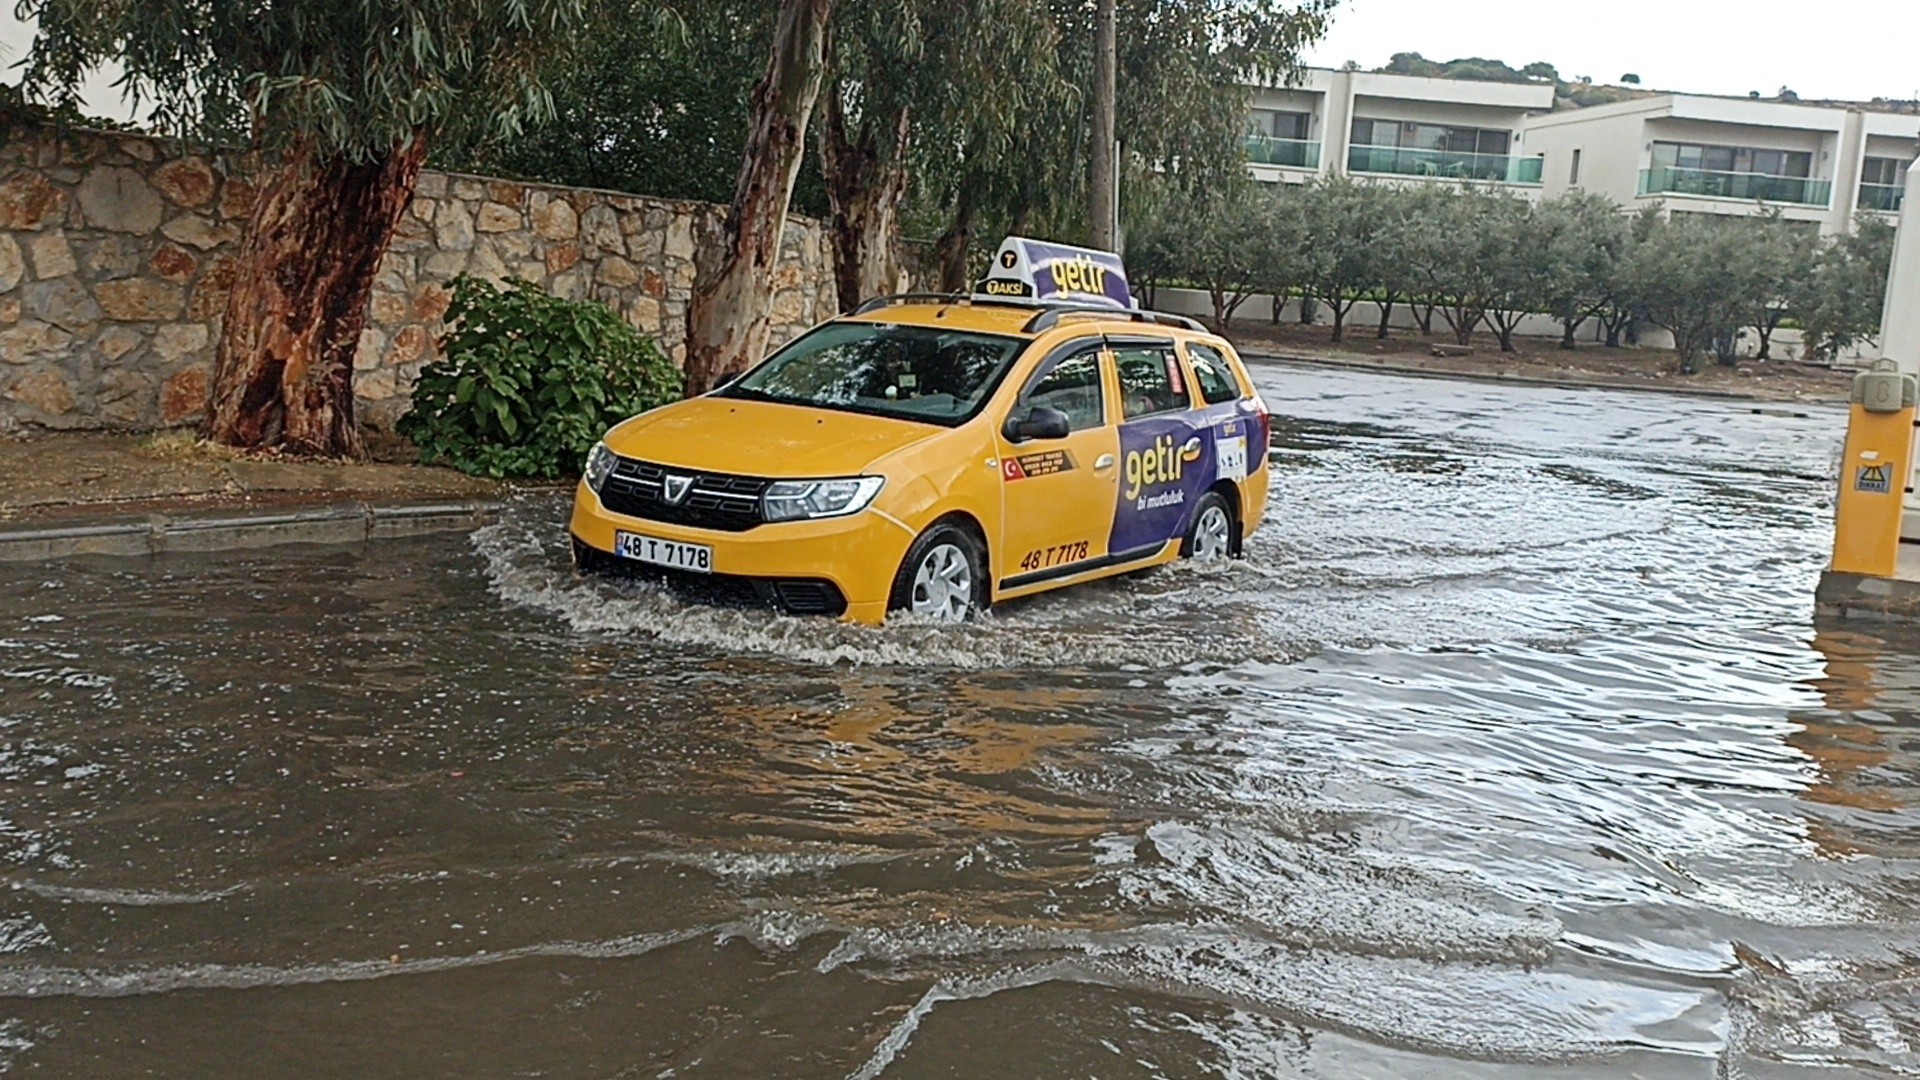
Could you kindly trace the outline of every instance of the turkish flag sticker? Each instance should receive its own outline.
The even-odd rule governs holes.
[[[1011,457],[1002,459],[1002,468],[1003,480],[1008,481],[1024,479],[1026,475],[1018,459]]]

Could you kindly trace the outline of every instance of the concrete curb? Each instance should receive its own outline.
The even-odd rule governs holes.
[[[470,530],[496,520],[503,503],[488,501],[387,505],[344,503],[290,511],[188,515],[161,514],[90,524],[0,529],[0,563],[50,561],[85,555],[140,556],[247,549],[289,544],[345,544]]]
[[[1819,616],[1859,621],[1913,623],[1920,620],[1920,582],[1830,571],[1822,572],[1816,591],[1816,612]]]
[[[1484,382],[1580,390],[1593,389],[1692,396],[1722,400],[1750,402],[1759,407],[1845,405],[1845,398],[1837,395],[1832,398],[1765,398],[1729,391],[1708,388],[1510,374],[1492,371],[1480,372],[1445,371],[1391,363],[1376,363],[1361,359],[1335,358],[1239,350],[1239,355],[1247,362],[1259,364],[1333,367],[1347,370],[1382,373],[1409,377]]]

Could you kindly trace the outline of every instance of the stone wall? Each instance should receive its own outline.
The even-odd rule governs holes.
[[[146,137],[85,132],[21,134],[0,151],[0,432],[34,428],[142,430],[198,422],[205,410],[215,342],[233,272],[232,257],[255,194],[245,160],[177,154],[175,144]],[[435,353],[452,278],[463,272],[497,281],[511,275],[532,280],[558,295],[606,302],[680,361],[697,241],[717,230],[723,207],[604,192],[430,172],[425,173],[377,277],[356,361],[356,394],[362,422],[386,428],[406,409],[413,379]],[[835,311],[827,236],[818,222],[794,216],[776,274],[773,341],[782,342]]]

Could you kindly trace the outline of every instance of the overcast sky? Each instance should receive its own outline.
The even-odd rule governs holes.
[[[1624,73],[1637,73],[1647,88],[1738,95],[1756,90],[1770,97],[1784,84],[1804,98],[1920,97],[1920,0],[1591,0],[1577,4],[1562,0],[1340,0],[1329,35],[1306,57],[1313,66],[1337,67],[1352,59],[1367,69],[1383,65],[1394,52],[1413,51],[1438,61],[1478,55],[1518,66],[1540,59],[1556,65],[1563,78],[1590,76],[1595,82],[1614,82]]]

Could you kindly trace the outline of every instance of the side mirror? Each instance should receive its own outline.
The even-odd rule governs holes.
[[[1071,432],[1071,422],[1068,416],[1061,410],[1045,406],[1033,406],[1024,418],[1009,418],[1006,434],[1010,441],[1019,442],[1035,439],[1065,439]]]

